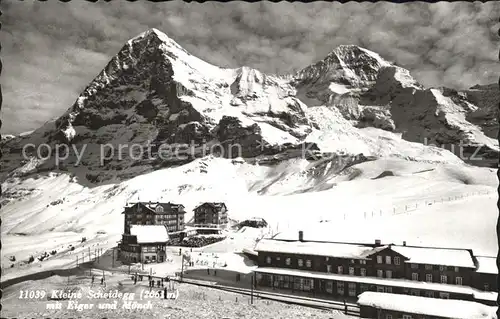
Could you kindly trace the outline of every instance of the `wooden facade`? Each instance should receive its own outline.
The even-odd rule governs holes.
[[[205,202],[194,209],[194,225],[224,225],[228,223],[227,206],[223,203]]]
[[[436,298],[468,300],[475,300],[474,291],[487,291],[497,287],[497,276],[490,274],[478,274],[475,268],[477,264],[471,251],[465,250],[455,250],[463,257],[461,262],[456,262],[457,266],[449,266],[435,264],[411,262],[411,258],[400,253],[390,245],[383,246],[378,243],[370,247],[366,247],[366,251],[358,256],[335,256],[335,252],[326,250],[324,254],[318,251],[314,251],[314,243],[309,242],[311,250],[309,254],[303,251],[299,253],[290,251],[273,251],[259,250],[259,243],[256,248],[258,266],[257,271],[258,285],[297,292],[305,292],[313,295],[336,299],[350,299],[354,301],[359,294],[365,291],[386,292]],[[427,249],[436,249],[425,247],[408,247],[413,250],[422,248],[424,256]],[[305,243],[299,240],[298,242],[289,242],[291,247],[294,243],[300,244]],[[359,250],[359,246],[352,245],[355,249]],[[405,246],[399,251],[405,251]],[[352,244],[345,244],[347,248]],[[289,271],[297,271],[293,274]],[[451,265],[455,262],[449,261]],[[336,275],[328,277],[329,274]],[[325,243],[316,243],[320,245]]]
[[[164,225],[169,233],[172,232],[176,232],[184,230],[185,226],[185,222],[184,217],[185,213],[184,206],[180,204],[166,203],[139,202],[125,208],[124,213],[125,217],[124,222],[124,234],[129,234],[131,225]]]
[[[422,285],[421,288],[409,288],[412,286],[401,283],[397,285],[393,282],[381,280],[377,285],[369,280],[365,282],[358,280],[354,281],[349,278],[338,279],[316,278],[307,276],[295,275],[284,275],[270,274],[257,269],[256,281],[257,287],[268,287],[285,291],[292,293],[307,293],[312,297],[336,300],[346,300],[352,302],[356,301],[358,295],[366,291],[381,292],[399,294],[404,294],[431,298],[474,300],[472,292],[449,289],[443,287],[441,292],[438,287],[426,287]]]
[[[137,243],[137,239],[136,236],[123,234],[122,237],[122,243],[120,246],[120,256],[123,261],[137,263],[135,262],[145,263],[158,262],[160,263],[166,261],[166,242],[146,243]]]

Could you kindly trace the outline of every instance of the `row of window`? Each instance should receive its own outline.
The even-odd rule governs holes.
[[[293,288],[296,290],[312,290],[314,287],[314,279],[295,277],[292,276],[276,275],[271,276],[267,275],[263,275],[273,279],[272,285],[276,288]],[[357,283],[350,283],[327,281],[325,283],[324,289],[327,293],[331,293],[335,292],[340,295],[345,295],[345,291],[347,287],[348,296],[355,297],[357,296]],[[438,297],[444,299],[449,299],[451,294],[444,292],[439,292],[437,296],[436,296],[434,291],[425,291],[424,296],[430,298]],[[392,287],[388,286],[376,286],[376,292],[393,293]],[[359,290],[362,292],[369,291],[369,285],[365,284],[360,284]],[[420,290],[416,289],[411,289],[410,294],[416,296],[420,296],[421,294]],[[262,275],[257,275],[258,280],[262,279]]]
[[[400,257],[393,257],[394,265],[400,265]],[[386,264],[391,264],[392,259],[391,256],[386,256],[385,260]],[[449,270],[447,266],[440,265],[439,268],[440,271],[444,271]],[[377,263],[382,265],[383,256],[377,256]],[[425,270],[433,270],[433,265],[425,264]],[[411,269],[419,269],[419,264],[410,264]],[[285,261],[286,265],[291,265],[291,258],[286,258]],[[306,267],[312,267],[311,260],[306,260]],[[298,259],[298,266],[301,267],[303,266],[303,259]],[[266,261],[269,265],[272,262],[271,257],[267,256]],[[366,264],[366,260],[359,260],[359,264]],[[454,267],[454,272],[459,272],[459,267]],[[276,261],[280,261],[280,257],[276,257]],[[344,272],[340,270],[337,272],[341,274]],[[326,261],[330,261],[328,257],[326,257]],[[354,264],[354,259],[350,262]],[[342,266],[339,266],[339,269],[341,269]],[[386,278],[391,278],[390,276]],[[330,272],[332,271],[327,271]]]
[[[440,275],[440,282],[443,284],[448,284],[448,276],[444,275]],[[455,285],[463,285],[463,277],[455,277]],[[411,273],[411,279],[415,281],[419,281],[419,273]],[[426,282],[433,282],[433,274],[426,274],[425,279]],[[337,274],[344,274],[344,266],[337,266]],[[348,267],[348,275],[355,275],[355,267]],[[385,270],[385,278],[393,278],[391,270]],[[377,277],[384,278],[384,270],[379,269],[377,272]],[[366,276],[366,268],[360,268],[360,276]],[[306,260],[305,266],[311,269],[312,265],[311,260]],[[303,259],[298,259],[298,266],[302,268],[304,264]],[[286,258],[285,261],[286,265],[291,265],[291,258]],[[330,273],[332,272],[332,266],[327,264],[327,272]],[[272,264],[272,260],[269,256],[265,259],[268,264]],[[279,262],[280,257],[276,257]],[[399,257],[395,257],[395,260]]]
[[[440,278],[440,283],[444,284],[448,284],[448,276],[444,275],[441,275]],[[463,283],[463,278],[459,276],[455,277],[455,284],[458,285],[462,285]],[[426,274],[425,277],[425,281],[428,282],[433,282],[433,275],[431,274]],[[411,278],[413,279],[411,280],[418,281],[419,279],[419,274],[417,273],[412,273]]]
[[[383,256],[379,255],[378,257],[377,255],[377,262],[378,264],[382,264],[383,262]],[[385,263],[387,264],[391,264],[391,256],[385,256]],[[400,265],[400,257],[394,257],[394,264],[396,265]]]
[[[394,265],[400,265],[401,262],[400,257],[396,257],[392,258],[391,256],[385,256],[385,264],[389,264],[393,261]],[[382,265],[384,260],[383,256],[378,255],[380,256],[377,256],[377,263]],[[444,271],[449,270],[450,267],[444,265],[440,265],[439,268],[440,271]],[[435,266],[430,264],[426,264],[425,266],[425,270],[432,270]],[[418,264],[413,263],[409,266],[413,269],[418,269],[420,265]],[[459,272],[459,267],[453,267],[455,272]]]

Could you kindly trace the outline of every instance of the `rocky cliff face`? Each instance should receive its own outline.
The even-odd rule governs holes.
[[[373,144],[373,130],[367,138],[364,129],[375,128],[379,134],[394,133],[389,139],[402,139],[409,142],[446,144],[462,142],[469,146],[482,145],[490,154],[498,154],[498,145],[495,141],[497,112],[491,102],[497,98],[493,93],[485,99],[484,91],[493,92],[487,88],[477,87],[463,93],[445,89],[425,89],[412,78],[408,71],[386,61],[374,52],[355,46],[340,46],[324,59],[293,75],[281,76],[267,75],[251,68],[223,69],[207,63],[193,56],[160,31],[151,29],[128,41],[120,51],[85,89],[64,115],[29,134],[13,138],[2,138],[3,162],[1,173],[4,179],[10,174],[24,175],[57,169],[70,170],[92,182],[127,178],[161,167],[181,164],[208,153],[213,153],[233,158],[275,157],[307,143],[315,145],[315,152],[336,153],[340,149],[334,142],[332,149],[316,149],[323,141],[316,136],[328,136],[365,144],[369,157],[392,154]],[[359,155],[358,149],[342,148],[342,155]],[[315,108],[330,109],[317,118]],[[50,146],[37,153],[35,148],[42,144]],[[421,154],[429,150],[421,144]],[[401,150],[397,156],[407,156]],[[450,160],[449,154],[440,159]],[[326,126],[322,122],[338,124]],[[31,143],[34,147],[26,148],[22,148]],[[432,149],[431,154],[442,154]]]

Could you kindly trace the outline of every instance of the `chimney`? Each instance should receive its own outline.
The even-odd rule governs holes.
[[[376,239],[375,241],[375,245],[377,246],[381,246],[381,240],[380,239]]]
[[[303,231],[299,231],[299,241],[301,242],[305,241],[303,239]]]
[[[406,246],[406,241],[403,241],[403,246]]]

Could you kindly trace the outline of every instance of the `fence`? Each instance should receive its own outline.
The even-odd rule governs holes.
[[[467,198],[475,196],[482,196],[486,195],[497,194],[496,192],[492,191],[478,191],[469,193],[452,196],[441,197],[438,199],[429,199],[423,200],[418,202],[408,203],[404,205],[397,206],[387,209],[382,209],[369,211],[365,211],[361,213],[344,213],[343,218],[344,220],[348,220],[352,219],[354,220],[365,219],[388,216],[397,215],[408,213],[432,205],[461,200]]]

